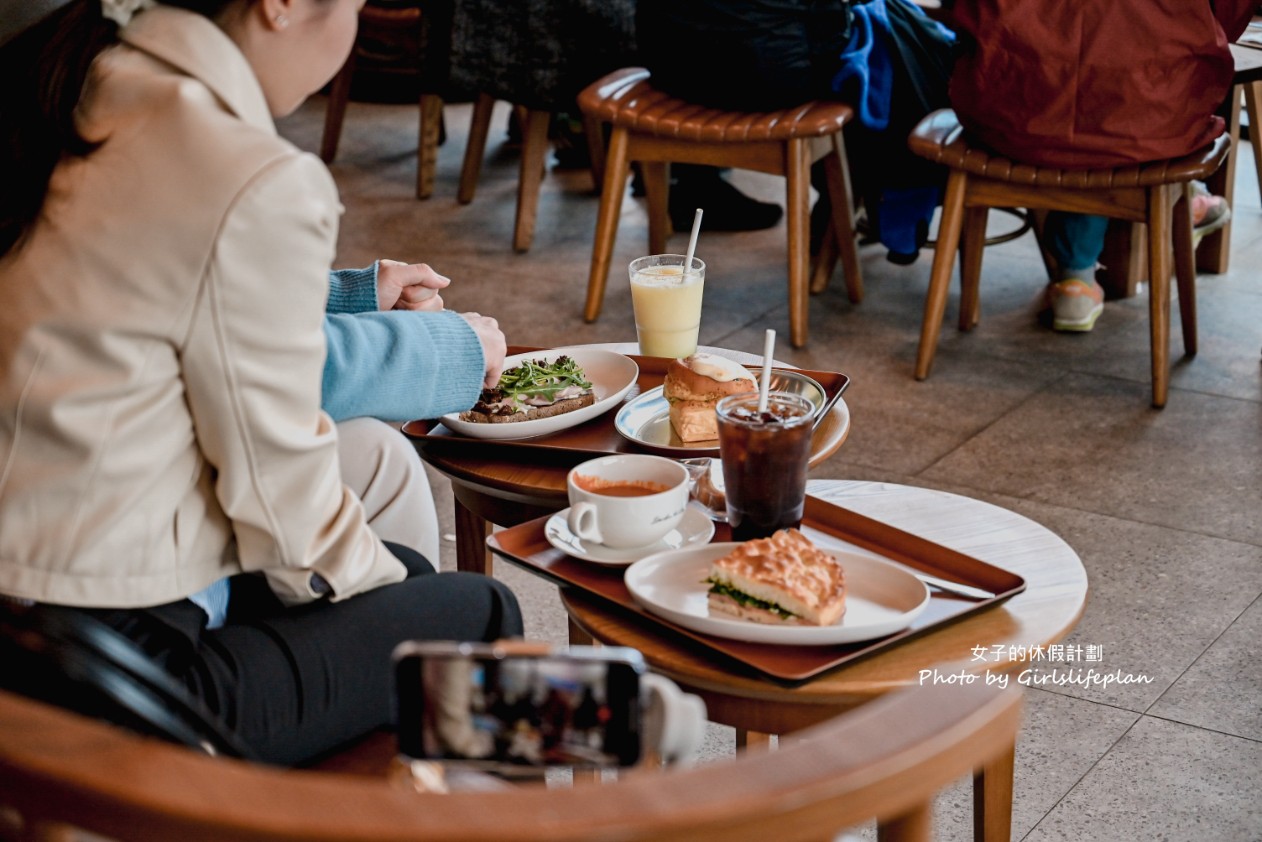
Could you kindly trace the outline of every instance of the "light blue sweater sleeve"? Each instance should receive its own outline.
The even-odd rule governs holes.
[[[421,312],[397,310],[325,314],[327,354],[323,375],[323,408],[336,422],[365,415],[391,421],[430,418],[470,408],[479,397],[486,366],[480,342],[469,324],[456,312]]]
[[[360,269],[335,270],[329,273],[330,289],[326,309],[326,313],[346,313],[373,312],[378,310],[376,279],[378,263],[374,262],[371,266]]]

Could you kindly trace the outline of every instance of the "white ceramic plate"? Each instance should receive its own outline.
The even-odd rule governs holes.
[[[626,403],[619,411],[615,419],[615,429],[625,438],[654,450],[674,455],[712,453],[717,455],[719,447],[717,439],[684,443],[675,433],[669,421],[669,405],[663,394],[663,387],[659,386],[642,393]],[[770,388],[774,391],[786,391],[802,395],[815,404],[817,414],[827,408],[828,395],[820,384],[809,376],[791,370],[772,370]]]
[[[636,382],[638,375],[638,365],[627,356],[606,350],[576,348],[572,349],[559,348],[514,355],[506,358],[504,368],[509,369],[527,360],[541,359],[550,362],[563,355],[571,356],[582,369],[592,383],[596,400],[592,405],[570,412],[548,418],[506,423],[479,423],[462,421],[457,412],[442,416],[441,423],[456,433],[476,438],[502,440],[529,438],[553,433],[576,425],[600,415],[616,406]]]
[[[657,541],[645,547],[627,548],[608,548],[593,542],[587,542],[572,533],[567,524],[568,508],[553,515],[545,524],[545,536],[552,546],[574,557],[602,565],[625,567],[648,555],[671,549],[676,549],[706,542],[713,536],[715,529],[713,521],[701,510],[695,506],[689,505],[680,524]]]
[[[831,551],[844,567],[847,589],[845,614],[837,624],[830,626],[769,625],[711,614],[707,602],[708,585],[705,581],[712,561],[732,551],[737,543],[719,543],[657,553],[631,565],[625,572],[625,582],[636,601],[647,610],[688,629],[725,638],[754,642],[799,645],[828,645],[858,642],[878,638],[904,629],[922,612],[931,598],[927,587],[910,573],[885,561],[842,551]]]

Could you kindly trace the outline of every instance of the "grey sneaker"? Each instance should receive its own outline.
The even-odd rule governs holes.
[[[1191,210],[1193,226],[1193,247],[1198,246],[1203,237],[1224,227],[1231,219],[1231,208],[1224,197],[1212,195],[1202,182],[1193,180]]]
[[[1048,288],[1048,298],[1053,316],[1053,329],[1058,331],[1073,332],[1089,332],[1103,309],[1104,292],[1101,286],[1093,280],[1089,282],[1081,279],[1071,278],[1052,284]]]

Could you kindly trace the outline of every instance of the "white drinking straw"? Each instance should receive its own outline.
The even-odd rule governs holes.
[[[768,397],[775,338],[776,333],[774,329],[766,329],[763,357],[763,366],[761,374],[758,412],[766,412],[768,405]]]
[[[696,248],[702,216],[703,212],[701,208],[697,208],[695,214],[683,268],[680,279],[682,284],[690,270]]]

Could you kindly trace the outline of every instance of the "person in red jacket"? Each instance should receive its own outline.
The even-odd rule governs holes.
[[[1111,0],[1107,2],[1067,3],[1062,0],[945,0],[947,22],[962,38],[949,89],[951,102],[963,126],[978,140],[1007,157],[1030,164],[1071,169],[1108,168],[1183,156],[1205,146],[1225,130],[1224,121],[1215,113],[1230,91],[1235,67],[1227,45],[1240,36],[1258,5],[1257,0]],[[1055,329],[1089,331],[1103,308],[1103,292],[1094,279],[1094,268],[1104,245],[1105,218],[1054,212],[1048,219],[1046,244],[1060,267],[1062,279],[1048,288]],[[1198,188],[1192,211],[1198,236],[1225,225],[1230,214],[1226,201]]]

